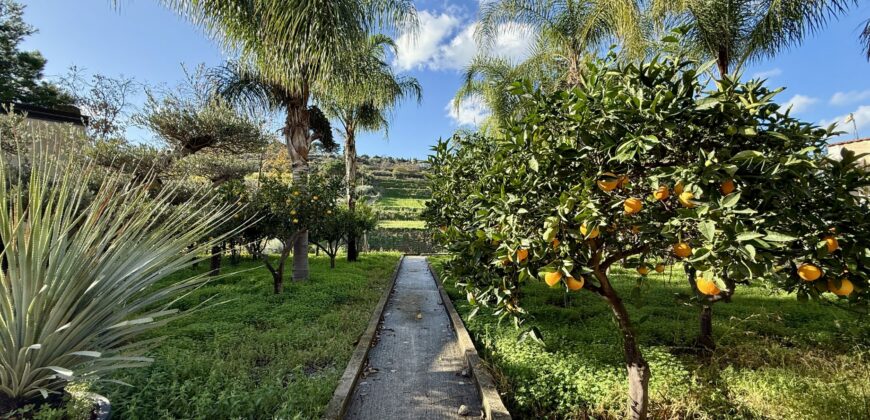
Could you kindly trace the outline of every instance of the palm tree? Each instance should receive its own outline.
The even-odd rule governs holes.
[[[642,11],[638,0],[497,0],[483,4],[481,9],[480,23],[476,30],[476,35],[483,45],[492,45],[500,33],[507,31],[523,31],[531,27],[539,38],[539,44],[547,45],[551,52],[553,60],[560,62],[565,66],[566,81],[573,86],[578,81],[584,57],[595,54],[597,48],[606,47],[613,41],[619,41],[624,52],[631,55],[640,55],[646,46],[642,22]]]
[[[785,49],[798,44],[805,38],[823,28],[829,20],[845,12],[850,5],[857,4],[857,0],[793,0],[787,1],[765,0],[653,0],[652,5],[652,14],[657,20],[674,19],[690,24],[689,43],[703,55],[715,60],[720,74],[724,75],[746,63],[770,57]]]
[[[222,97],[237,104],[250,108],[249,111],[254,112],[262,110],[286,112],[286,120],[282,131],[286,139],[293,167],[293,180],[300,188],[304,186],[307,179],[308,167],[308,151],[318,141],[324,149],[331,150],[337,148],[329,122],[320,109],[315,106],[309,106],[306,110],[307,128],[303,136],[294,137],[291,115],[298,115],[296,108],[298,100],[294,93],[283,84],[269,79],[255,67],[236,61],[231,61],[210,71],[209,76],[217,93]],[[307,251],[308,247],[307,234],[301,231],[293,245],[294,259],[294,280],[302,280],[307,278]],[[297,239],[304,235],[304,240]]]
[[[863,30],[860,36],[861,42],[863,46],[867,60],[870,61],[870,18],[865,23]]]
[[[242,62],[250,63],[262,80],[269,85],[281,86],[283,105],[286,114],[284,131],[287,148],[292,161],[294,176],[302,180],[308,172],[308,154],[316,131],[311,128],[312,113],[309,102],[314,88],[329,81],[335,70],[346,64],[354,53],[354,47],[362,44],[372,29],[393,30],[416,24],[416,12],[412,0],[303,0],[285,1],[263,0],[232,1],[222,0],[161,0],[166,4],[187,17],[229,48],[240,53]],[[294,247],[294,279],[308,278],[307,234],[303,232]]]
[[[376,131],[388,129],[390,111],[404,98],[415,98],[419,104],[422,99],[422,88],[416,78],[396,75],[387,61],[387,52],[391,50],[395,53],[396,45],[390,37],[378,34],[369,37],[364,45],[355,50],[360,53],[343,72],[338,72],[338,77],[324,88],[324,93],[318,96],[317,101],[327,116],[341,124],[344,138],[345,176],[347,206],[352,213],[355,209],[357,168],[356,163],[356,133],[360,131]],[[347,261],[355,261],[358,254],[356,244],[355,229],[349,229],[347,240],[348,248]]]
[[[551,91],[566,86],[564,62],[558,60],[558,53],[552,49],[550,45],[542,42],[535,48],[530,57],[517,64],[507,58],[479,55],[474,58],[465,69],[463,83],[454,96],[453,105],[457,111],[464,101],[480,98],[490,110],[490,115],[481,125],[481,129],[496,134],[499,127],[503,127],[508,120],[519,114],[519,98],[511,93],[511,86],[520,81],[534,83],[539,88],[545,91]]]

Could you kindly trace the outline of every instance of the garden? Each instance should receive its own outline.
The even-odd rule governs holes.
[[[387,133],[404,108],[423,103],[423,79],[402,53],[435,17],[409,1],[158,1],[223,48],[220,64],[182,65],[174,86],[71,68],[65,76],[45,76],[46,58],[23,43],[36,33],[17,0],[0,0],[0,380],[0,419],[284,418],[381,418],[371,412],[446,413],[442,417],[542,418],[861,419],[870,417],[870,158],[845,142],[832,147],[849,126],[813,122],[802,117],[774,82],[744,73],[747,65],[769,60],[859,8],[859,1],[578,1],[498,0],[475,3],[476,18],[466,34],[476,45],[446,112],[455,116],[466,101],[482,104],[484,120],[426,144],[427,159],[361,155],[357,143],[370,134]],[[497,55],[507,32],[532,40],[520,60]],[[870,21],[861,21],[860,51],[870,62]],[[397,393],[424,377],[436,386]],[[137,129],[154,138],[145,142],[130,137]],[[847,115],[856,135],[862,116]],[[123,11],[120,0],[104,7]]]

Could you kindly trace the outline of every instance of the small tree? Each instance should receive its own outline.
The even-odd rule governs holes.
[[[103,140],[112,138],[122,134],[128,123],[128,110],[130,106],[130,98],[139,87],[133,78],[122,76],[114,77],[98,74],[92,74],[89,79],[80,68],[72,66],[66,76],[61,77],[59,83],[72,98],[74,104],[84,111],[88,117],[87,132],[90,137]]]
[[[270,237],[277,239],[282,243],[282,249],[276,266],[267,255],[262,255],[262,260],[273,277],[274,293],[282,294],[285,265],[298,235],[302,228],[306,230],[323,222],[330,212],[334,212],[338,195],[342,186],[340,178],[311,174],[307,180],[307,185],[302,186],[297,183],[298,179],[291,181],[288,175],[280,175],[261,178],[259,189],[254,197],[254,202],[262,217],[260,223],[264,232]]]
[[[311,228],[312,240],[316,246],[329,256],[331,269],[335,267],[335,259],[340,249],[342,244],[349,244],[349,238],[359,238],[367,231],[373,229],[376,225],[376,217],[369,207],[359,203],[358,210],[351,210],[345,207],[337,207],[332,210],[328,210],[325,216]]]
[[[638,294],[648,271],[663,261],[682,261],[695,276],[692,280],[693,302],[708,309],[717,296],[730,296],[737,284],[763,280],[806,297],[819,296],[824,289],[863,303],[870,277],[867,221],[868,201],[855,193],[869,182],[867,173],[857,169],[848,155],[840,164],[826,158],[823,147],[832,129],[824,130],[794,119],[772,101],[777,91],[769,91],[758,82],[738,83],[728,79],[718,80],[713,91],[704,93],[698,65],[679,56],[654,59],[645,63],[622,63],[609,59],[589,61],[576,89],[550,95],[536,92],[527,84],[514,89],[524,100],[524,117],[507,128],[499,140],[473,136],[439,143],[432,158],[432,197],[425,215],[431,225],[441,229],[443,241],[457,256],[447,264],[447,278],[463,282],[472,303],[496,306],[498,315],[521,317],[522,286],[537,279],[570,292],[585,290],[602,298],[610,307],[622,337],[629,386],[628,418],[646,418],[649,409],[648,384],[651,371],[639,348],[635,330],[622,298],[611,282],[610,269],[617,264],[638,269]]]

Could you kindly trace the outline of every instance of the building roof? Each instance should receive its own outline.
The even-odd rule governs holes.
[[[861,139],[857,139],[846,141],[845,141],[834,143],[829,144],[828,146],[839,146],[856,143],[870,141],[870,138],[863,138]]]
[[[76,125],[86,126],[90,120],[87,116],[83,116],[78,108],[73,106],[65,107],[68,109],[53,109],[34,105],[17,103],[12,104],[3,104],[0,108],[0,113],[4,114],[8,113],[10,105],[15,113],[26,114],[28,118],[47,121],[69,123]]]

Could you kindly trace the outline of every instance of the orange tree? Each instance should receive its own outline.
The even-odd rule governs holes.
[[[259,235],[279,240],[283,247],[275,264],[266,253],[261,253],[261,259],[272,275],[274,292],[278,294],[282,293],[285,266],[299,232],[324,222],[337,211],[337,201],[343,185],[341,178],[332,174],[316,172],[306,176],[303,184],[290,182],[290,177],[285,174],[279,173],[261,178],[257,188],[247,194],[250,205],[259,218],[255,226]]]
[[[866,302],[870,256],[868,249],[867,199],[856,192],[868,185],[868,176],[855,165],[856,156],[847,154],[839,161],[824,156],[825,139],[832,132],[800,121],[772,101],[776,93],[755,80],[744,84],[730,79],[717,80],[708,90],[700,65],[679,56],[655,58],[645,63],[618,63],[613,56],[589,62],[576,89],[543,95],[527,83],[514,87],[522,103],[522,117],[508,126],[497,140],[471,135],[438,143],[431,158],[432,198],[424,215],[455,256],[446,266],[446,277],[465,285],[470,302],[494,308],[495,315],[522,320],[522,285],[538,280],[572,291],[595,293],[609,304],[622,336],[628,380],[628,417],[647,417],[650,369],[641,352],[623,300],[610,281],[609,271],[616,263],[637,269],[638,294],[649,270],[662,270],[665,263],[682,262],[688,274],[693,301],[700,309],[702,344],[712,344],[711,313],[714,302],[729,300],[739,284],[761,281],[796,293],[799,298],[819,297],[828,289],[855,303]]]

